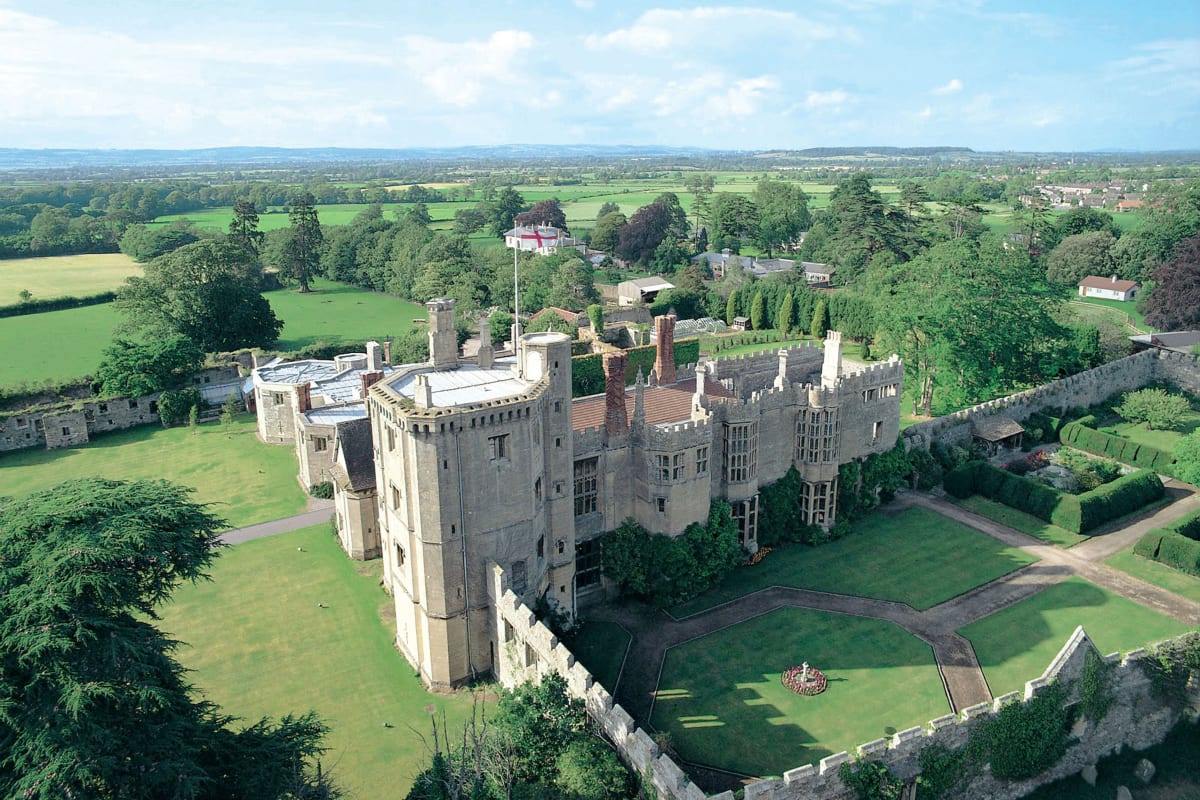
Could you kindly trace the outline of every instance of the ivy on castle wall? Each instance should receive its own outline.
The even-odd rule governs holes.
[[[603,367],[603,354],[591,353],[586,355],[572,357],[572,397],[580,397],[598,394],[604,392],[605,386]],[[635,383],[639,369],[647,380],[654,367],[657,351],[656,344],[626,349],[627,362],[625,378],[627,385]],[[677,366],[698,362],[700,344],[698,338],[674,342],[674,359]]]

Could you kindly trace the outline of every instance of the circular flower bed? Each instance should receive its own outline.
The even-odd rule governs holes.
[[[809,665],[806,672],[804,666],[795,666],[783,672],[782,677],[782,682],[788,689],[797,694],[805,696],[815,696],[825,691],[827,687],[827,680],[823,673]]]

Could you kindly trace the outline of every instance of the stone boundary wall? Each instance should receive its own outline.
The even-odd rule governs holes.
[[[33,408],[0,416],[0,452],[8,452],[44,446],[47,450],[88,444],[92,435],[155,423],[161,424],[157,406],[158,392],[144,397],[96,399]]]
[[[758,780],[745,786],[744,800],[852,800],[853,792],[838,776],[839,765],[857,758],[883,761],[896,776],[910,783],[920,773],[919,753],[933,743],[955,751],[967,745],[972,729],[1011,702],[1027,702],[1058,678],[1072,687],[1068,703],[1079,702],[1077,685],[1090,652],[1112,666],[1108,686],[1114,702],[1098,724],[1079,719],[1071,733],[1076,740],[1059,762],[1041,775],[1025,781],[1003,781],[992,777],[986,764],[962,790],[962,795],[983,800],[1016,800],[1044,784],[1066,777],[1125,747],[1144,749],[1160,742],[1185,714],[1194,718],[1200,713],[1200,676],[1192,673],[1187,707],[1174,707],[1152,692],[1150,680],[1139,663],[1150,655],[1145,649],[1102,657],[1082,627],[1077,628],[1041,676],[1027,682],[1022,693],[1014,692],[896,733],[821,759],[818,765],[806,765],[786,771],[781,778]],[[505,570],[493,563],[488,588],[498,649],[494,665],[496,678],[507,688],[554,672],[565,679],[569,695],[584,701],[589,716],[599,725],[629,767],[654,785],[660,796],[677,800],[734,800],[731,792],[707,796],[632,718],[582,664],[509,588]]]
[[[927,450],[935,440],[948,445],[971,439],[971,420],[1003,414],[1019,422],[1034,413],[1047,413],[1056,416],[1073,407],[1086,407],[1099,403],[1117,393],[1134,390],[1158,381],[1175,383],[1186,389],[1191,385],[1200,390],[1200,367],[1195,356],[1178,354],[1170,351],[1147,350],[1050,383],[911,426],[901,433],[907,448],[919,447]]]

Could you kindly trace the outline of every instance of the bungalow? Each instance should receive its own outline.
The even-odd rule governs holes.
[[[1126,301],[1133,299],[1139,288],[1138,282],[1127,280],[1120,280],[1114,275],[1108,278],[1097,276],[1087,276],[1078,283],[1079,296]]]
[[[816,262],[800,262],[804,273],[806,282],[811,285],[819,285],[828,286],[830,282],[835,269],[833,266]]]
[[[506,247],[524,252],[534,252],[541,255],[550,255],[555,253],[559,247],[575,247],[575,241],[567,236],[565,232],[554,226],[518,226],[505,233],[505,243]]]
[[[647,277],[624,281],[618,284],[618,306],[629,306],[641,303],[652,303],[660,291],[676,288],[673,284],[659,277]]]

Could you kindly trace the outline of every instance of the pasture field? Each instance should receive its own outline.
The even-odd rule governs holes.
[[[122,319],[111,304],[98,305],[4,318],[0,318],[0,340],[3,356],[0,360],[0,384],[37,383],[52,380],[63,380],[92,374],[99,363],[103,350],[111,340],[113,329]]]
[[[959,630],[972,644],[983,669],[993,696],[1023,689],[1025,681],[1041,675],[1077,626],[1082,625],[1101,652],[1127,651],[1185,633],[1188,626],[1112,593],[1078,577],[1072,577]]]
[[[181,586],[161,611],[163,629],[186,644],[175,653],[205,697],[248,724],[264,716],[274,717],[314,710],[331,728],[322,765],[354,798],[404,797],[428,756],[422,739],[430,739],[432,711],[441,724],[443,711],[452,736],[460,731],[473,706],[470,693],[429,694],[392,643],[393,603],[379,586],[381,562],[357,563],[346,558],[326,524],[226,548],[211,568],[212,581]]]
[[[673,745],[684,759],[751,775],[775,775],[910,726],[921,725],[950,711],[931,647],[889,622],[786,607],[673,648],[666,654],[651,717],[653,727],[671,734]],[[829,681],[827,691],[814,697],[799,697],[781,683],[781,672],[806,661],[823,672]]]
[[[1098,298],[1073,296],[1070,302],[1082,305],[1093,306],[1098,309],[1107,309],[1108,317],[1117,321],[1121,324],[1130,325],[1143,332],[1150,332],[1154,329],[1146,325],[1144,315],[1137,311],[1135,301],[1121,301]]]
[[[182,214],[164,215],[149,223],[147,227],[161,227],[185,218],[195,223],[198,227],[226,232],[233,217],[232,207],[217,207],[188,212]],[[347,225],[360,213],[370,207],[370,204],[316,205],[320,223],[327,225]],[[427,206],[430,216],[435,222],[452,220],[456,209],[475,207],[475,202],[434,203]],[[259,229],[265,231],[287,228],[290,224],[288,215],[283,209],[273,208],[266,212],[260,212]],[[414,204],[384,204],[383,211],[385,218],[392,219],[398,213],[409,208]]]
[[[43,257],[0,260],[0,306],[19,303],[19,291],[29,290],[35,299],[50,299],[66,296],[86,296],[117,289],[128,276],[141,274],[142,266],[122,253]]]
[[[86,477],[100,477],[127,480],[161,478],[196,489],[194,500],[213,504],[212,511],[238,527],[302,513],[307,500],[298,482],[294,448],[265,445],[257,439],[254,416],[241,415],[229,431],[219,424],[204,424],[193,431],[186,426],[164,429],[154,424],[102,435],[83,446],[56,450],[26,450],[0,455],[0,483],[4,494],[17,496],[49,488],[65,480]]]
[[[370,339],[382,341],[389,336],[395,338],[409,331],[414,319],[426,317],[424,306],[394,297],[323,279],[312,281],[313,292],[304,295],[290,287],[265,294],[278,318],[284,319],[285,325],[275,349],[282,351],[296,350],[319,341],[361,344]]]

